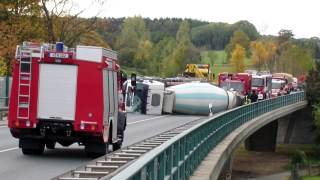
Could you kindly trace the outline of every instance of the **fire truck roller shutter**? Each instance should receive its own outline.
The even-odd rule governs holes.
[[[47,119],[70,120],[75,120],[76,96],[77,76],[78,66],[72,65],[50,64],[40,64],[39,83],[38,111],[37,115],[39,119]]]

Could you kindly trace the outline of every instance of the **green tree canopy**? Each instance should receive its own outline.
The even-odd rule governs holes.
[[[234,31],[233,35],[230,40],[229,44],[226,46],[225,50],[227,54],[228,60],[231,56],[231,54],[236,46],[237,45],[241,45],[239,46],[243,47],[247,55],[247,50],[249,53],[250,40],[248,36],[242,31],[240,30],[236,30],[238,31]]]

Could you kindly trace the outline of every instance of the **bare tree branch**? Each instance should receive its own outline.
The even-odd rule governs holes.
[[[45,14],[45,22],[47,27],[48,33],[48,39],[50,43],[54,43],[55,41],[55,37],[53,29],[53,27],[52,14],[51,16],[48,10],[46,5],[45,0],[40,1],[42,2],[42,8]]]

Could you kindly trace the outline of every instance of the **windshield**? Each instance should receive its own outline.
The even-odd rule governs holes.
[[[239,82],[225,82],[225,81],[221,83],[221,87],[224,89],[229,90],[232,88],[234,90],[238,92],[242,92],[244,89],[243,83]]]
[[[279,83],[272,82],[272,89],[279,89],[283,86],[281,85],[283,84]]]
[[[264,86],[264,79],[260,78],[252,78],[252,87],[260,87]]]

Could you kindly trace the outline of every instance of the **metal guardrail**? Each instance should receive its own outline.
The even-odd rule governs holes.
[[[187,130],[176,136],[150,151],[138,159],[112,178],[112,180],[122,180],[126,179],[130,180],[165,179],[189,179],[193,172],[210,151],[230,133],[243,124],[263,114],[282,107],[293,104],[300,101],[305,101],[305,92],[292,93],[292,94],[262,101],[239,107],[221,114],[212,119],[209,119]],[[106,180],[108,178],[101,178],[102,180]]]
[[[97,180],[101,178],[109,179],[118,173],[127,166],[128,166],[137,159],[142,156],[146,153],[159,146],[170,139],[193,126],[203,121],[203,119],[201,118],[196,120],[186,123],[180,126],[146,139],[123,148],[117,151],[111,152],[106,155],[92,161],[73,170],[67,172],[52,179],[53,180]]]
[[[0,107],[0,121],[3,120],[3,117],[5,113],[8,113],[8,107]]]

